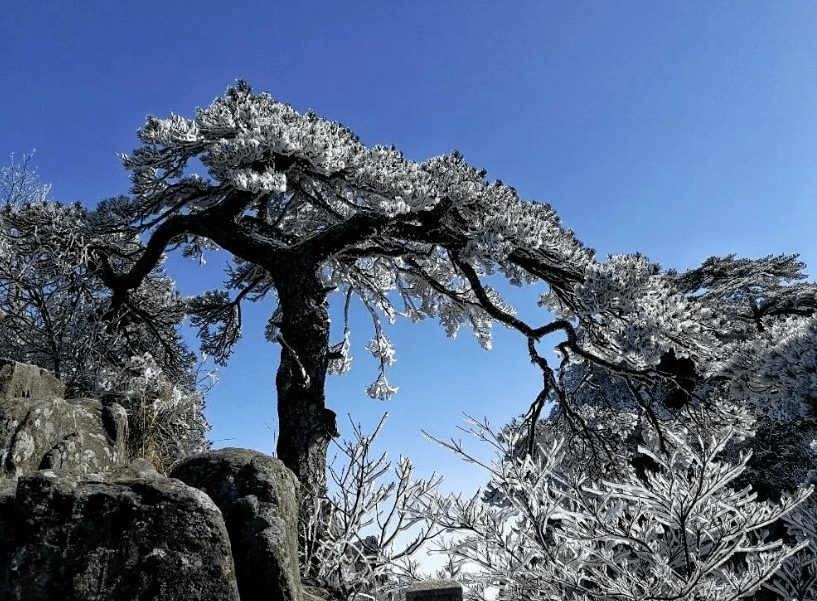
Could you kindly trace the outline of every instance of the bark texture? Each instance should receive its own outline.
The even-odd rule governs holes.
[[[293,471],[303,487],[305,494],[321,494],[326,490],[326,458],[328,445],[332,438],[338,435],[335,413],[326,407],[325,380],[327,372],[330,322],[327,307],[327,297],[314,270],[306,271],[297,267],[287,274],[276,274],[279,300],[283,318],[280,324],[281,359],[276,379],[280,433],[277,448],[278,457]]]

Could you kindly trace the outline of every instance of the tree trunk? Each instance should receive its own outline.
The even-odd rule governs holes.
[[[326,461],[328,445],[332,437],[338,435],[335,413],[325,407],[325,381],[327,369],[330,322],[327,307],[327,292],[321,285],[315,270],[304,269],[300,266],[293,266],[284,274],[277,274],[275,280],[282,316],[280,327],[281,359],[276,378],[278,399],[279,433],[277,456],[295,473],[301,485],[303,499],[326,493]]]

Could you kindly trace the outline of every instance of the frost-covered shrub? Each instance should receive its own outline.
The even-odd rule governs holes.
[[[332,590],[336,598],[397,601],[403,588],[412,581],[428,578],[411,557],[429,542],[448,557],[448,565],[434,577],[453,577],[464,584],[467,599],[608,601],[622,599],[728,600],[751,596],[763,586],[786,599],[813,599],[815,585],[817,504],[809,497],[811,489],[804,486],[776,502],[759,501],[750,486],[737,486],[751,456],[741,445],[751,439],[755,423],[748,410],[725,406],[714,412],[701,407],[687,410],[689,419],[667,423],[660,443],[657,435],[644,431],[637,451],[651,459],[651,468],[638,473],[623,460],[606,477],[590,473],[587,464],[572,458],[562,432],[551,428],[549,441],[540,435],[534,455],[523,453],[525,430],[507,428],[495,435],[486,424],[471,420],[473,435],[497,449],[499,460],[487,466],[468,453],[460,443],[441,443],[467,460],[483,466],[491,478],[487,492],[467,500],[458,495],[441,496],[438,491],[439,480],[414,482],[410,462],[402,457],[392,482],[382,483],[390,467],[384,455],[371,460],[371,446],[383,423],[368,437],[355,428],[355,439],[341,447],[342,466],[332,468],[333,492],[321,497],[308,524],[301,525],[306,544],[302,560],[303,580]],[[783,519],[792,535],[788,544],[768,534]],[[400,544],[400,536],[415,527],[416,537]]]
[[[441,533],[442,529],[429,523],[421,514],[424,499],[436,490],[442,479],[433,475],[429,480],[413,480],[413,467],[408,458],[402,457],[394,469],[392,481],[382,482],[392,466],[384,453],[374,460],[370,455],[371,448],[385,421],[385,416],[371,435],[364,435],[359,426],[354,426],[354,439],[338,446],[341,452],[341,461],[333,461],[329,469],[332,484],[330,494],[314,496],[313,511],[308,522],[300,524],[302,537],[306,542],[302,547],[301,565],[303,581],[332,590],[337,598],[377,601],[396,601],[407,584],[423,578],[418,571],[418,563],[412,559],[427,541]]]
[[[456,496],[430,498],[423,515],[446,530],[462,533],[462,538],[440,546],[454,565],[470,564],[478,570],[462,576],[470,599],[483,599],[486,589],[497,588],[500,599],[515,600],[712,599],[730,600],[749,595],[774,574],[787,559],[810,544],[805,540],[794,546],[786,546],[779,540],[768,540],[765,528],[801,505],[812,489],[803,488],[775,503],[758,501],[749,487],[735,491],[730,485],[744,470],[750,455],[742,453],[733,463],[724,459],[725,447],[743,431],[741,427],[698,432],[684,428],[667,428],[663,453],[652,439],[638,449],[652,458],[655,467],[642,481],[632,468],[623,480],[591,479],[580,467],[566,460],[563,438],[557,438],[533,456],[513,454],[515,439],[494,434],[486,424],[471,420],[473,434],[501,450],[502,460],[487,466],[470,456],[459,443],[441,443],[464,458],[485,468],[502,494],[493,504],[484,502],[476,495],[468,501]]]

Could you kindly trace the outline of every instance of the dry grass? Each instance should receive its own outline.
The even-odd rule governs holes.
[[[178,416],[176,411],[161,408],[168,405],[167,398],[171,393],[170,386],[162,384],[159,388],[159,399],[149,399],[143,396],[131,400],[128,410],[128,451],[130,459],[142,458],[148,461],[162,474],[167,476],[178,461],[179,457],[174,457],[175,440],[178,434],[176,425]]]

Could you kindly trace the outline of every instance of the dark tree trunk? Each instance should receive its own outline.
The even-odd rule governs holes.
[[[280,327],[281,359],[276,379],[278,399],[279,433],[277,455],[300,481],[304,499],[314,494],[323,495],[326,489],[326,463],[327,449],[331,438],[338,435],[335,413],[325,407],[325,383],[328,361],[328,350],[330,322],[327,307],[327,291],[322,287],[315,270],[304,269],[300,266],[292,266],[285,274],[277,274],[275,279],[282,316]]]

